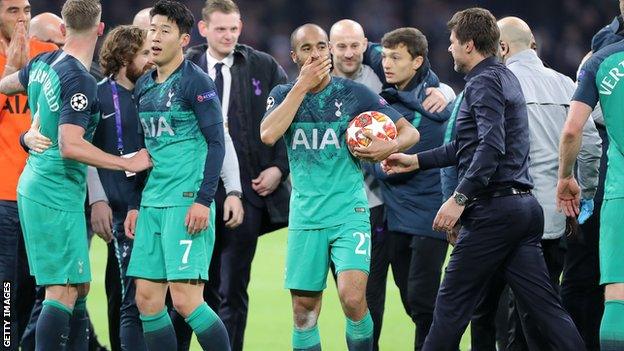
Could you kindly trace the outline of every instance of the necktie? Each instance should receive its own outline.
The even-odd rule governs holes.
[[[214,80],[217,91],[218,96],[221,103],[222,105],[223,101],[223,75],[221,70],[224,64],[221,62],[217,62],[214,67],[216,72],[215,75],[215,80]]]

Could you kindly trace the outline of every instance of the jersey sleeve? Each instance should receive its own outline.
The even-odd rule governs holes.
[[[388,116],[395,123],[403,117],[399,112],[390,106],[386,100],[365,86],[360,84],[356,85],[356,92],[357,98],[361,105],[361,112],[368,111],[375,111],[380,112]]]
[[[97,102],[97,85],[94,79],[86,72],[80,72],[75,74],[70,74],[68,79],[62,82],[61,95],[61,109],[59,119],[59,125],[64,124],[74,124],[86,129],[90,120],[92,114]]]
[[[198,121],[200,129],[218,124],[223,123],[223,119],[221,106],[214,83],[206,73],[197,71],[190,75],[188,75],[188,79],[184,85],[187,90],[187,98]]]
[[[599,101],[598,88],[596,84],[596,73],[600,63],[599,56],[593,56],[585,62],[578,74],[577,88],[572,98],[573,101],[578,101],[586,104],[593,109]]]
[[[23,87],[26,88],[28,87],[29,78],[29,74],[31,66],[31,64],[33,61],[32,59],[27,65],[20,69],[18,74],[18,78]]]
[[[285,85],[276,85],[271,91],[267,99],[266,111],[264,117],[268,116],[269,114],[283,102],[287,94],[287,90]]]

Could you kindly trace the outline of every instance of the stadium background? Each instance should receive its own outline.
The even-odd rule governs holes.
[[[510,15],[521,17],[531,26],[536,37],[539,54],[546,63],[555,69],[573,77],[581,59],[589,49],[591,37],[598,29],[610,22],[618,12],[618,2],[614,0],[522,0],[498,1],[494,0],[476,1],[450,0],[362,0],[358,1],[330,0],[297,1],[287,0],[237,0],[244,22],[243,33],[239,41],[265,51],[274,56],[287,71],[291,79],[296,76],[296,70],[289,57],[289,35],[293,28],[307,22],[314,22],[327,29],[338,19],[351,18],[360,22],[364,27],[369,40],[378,41],[385,32],[401,26],[413,26],[419,28],[429,39],[429,55],[433,68],[444,82],[450,83],[456,90],[462,87],[462,76],[453,71],[451,56],[447,53],[448,41],[447,21],[456,10],[471,6],[487,7],[498,18]],[[289,294],[282,287],[286,230],[281,230],[263,237],[259,242],[252,271],[249,318],[245,343],[247,350],[286,350],[290,348],[291,313]],[[408,350],[413,342],[413,325],[402,309],[397,289],[389,282],[381,346],[382,350]],[[95,238],[91,253],[94,275],[88,306],[100,341],[107,345],[106,302],[103,283],[106,249],[101,240]],[[344,321],[333,283],[329,283],[319,324],[325,350],[344,350]],[[118,24],[131,23],[134,13],[154,2],[143,0],[121,1],[103,1],[103,20],[109,29]],[[32,1],[33,15],[46,11],[59,13],[63,0],[48,0],[44,2]],[[199,21],[203,0],[182,1],[189,6]],[[194,29],[192,45],[201,43],[202,39]],[[469,340],[465,334],[461,350],[469,349]],[[193,350],[199,350],[198,344],[194,344]]]

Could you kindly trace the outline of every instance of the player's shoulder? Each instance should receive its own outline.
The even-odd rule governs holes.
[[[332,79],[331,84],[335,86],[338,90],[346,90],[353,93],[357,95],[365,94],[367,95],[373,94],[378,95],[365,85],[361,83],[357,82],[353,80],[341,77],[333,76]]]
[[[183,85],[182,87],[193,87],[193,84],[209,82],[212,86],[214,84],[206,72],[199,66],[190,60],[186,58],[183,63],[181,80]]]
[[[276,96],[289,94],[288,93],[293,87],[295,83],[296,82],[287,82],[289,83],[280,84],[276,85],[271,91],[270,95]]]
[[[150,69],[142,75],[138,79],[135,84],[135,90],[134,88],[135,93],[139,93],[147,86],[149,82],[153,80],[153,74],[155,70],[156,69]]]
[[[594,53],[592,55],[584,64],[582,70],[586,71],[591,70],[595,72],[606,59],[614,55],[619,54],[624,54],[624,41],[620,41],[606,46]]]

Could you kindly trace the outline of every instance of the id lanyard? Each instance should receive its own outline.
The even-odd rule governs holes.
[[[119,103],[119,97],[116,83],[111,77],[109,80],[111,87],[112,97],[114,108],[115,118],[115,122],[117,138],[117,148],[121,156],[124,152],[123,137],[122,124],[121,117],[121,113]]]

